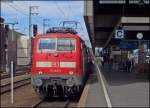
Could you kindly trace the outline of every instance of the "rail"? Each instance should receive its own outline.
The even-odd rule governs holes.
[[[24,79],[14,82],[14,89],[16,89],[23,86],[30,84],[30,78],[25,78],[27,79]],[[0,94],[3,94],[10,91],[11,89],[10,90],[11,83],[9,83],[7,84],[1,85],[0,88]]]
[[[23,75],[29,72],[25,71],[21,71],[16,73],[15,72],[14,76],[18,76]],[[0,77],[1,81],[3,79],[5,79],[10,77],[10,74],[4,74],[6,75],[1,75]],[[29,69],[28,71],[30,71]]]
[[[68,99],[61,101],[59,99],[57,100],[58,99],[54,100],[50,100],[46,98],[44,98],[38,101],[38,102],[31,106],[32,108],[43,107],[59,107],[68,108],[71,102],[70,99]]]

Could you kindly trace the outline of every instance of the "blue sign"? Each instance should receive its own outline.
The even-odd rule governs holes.
[[[129,41],[120,41],[118,44],[119,47],[123,49],[137,49],[138,47],[138,42],[135,42],[131,41],[133,42]]]
[[[123,39],[124,37],[124,30],[122,29],[117,29],[115,32],[115,38],[118,39]]]

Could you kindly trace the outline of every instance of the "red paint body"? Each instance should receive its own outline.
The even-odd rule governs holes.
[[[82,53],[81,46],[81,42],[82,42],[79,36],[75,34],[65,33],[48,33],[50,34],[42,35],[38,35],[34,37],[33,49],[32,68],[32,75],[39,75],[39,71],[42,71],[42,74],[51,75],[55,74],[64,75],[69,74],[69,71],[73,71],[73,75],[74,74],[78,75],[83,74],[83,60],[82,56],[87,56],[83,54]],[[39,52],[37,51],[38,47],[38,40],[41,38],[50,38],[48,37],[55,38],[53,37],[60,38],[71,38],[75,39],[75,51],[57,51]],[[60,62],[75,62],[76,64],[77,65],[73,68],[68,67],[60,67]],[[52,67],[36,67],[36,62],[50,62],[48,61],[52,62]]]

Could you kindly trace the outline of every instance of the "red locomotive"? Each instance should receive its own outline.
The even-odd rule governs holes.
[[[84,42],[77,34],[73,29],[69,28],[56,28],[58,29],[54,28],[53,29],[49,29],[49,33],[42,35],[37,35],[34,37],[33,48],[32,69],[32,73],[31,82],[36,92],[40,94],[40,96],[65,96],[69,97],[70,96],[74,96],[78,95],[81,91],[85,82],[87,74],[88,56],[87,48]]]

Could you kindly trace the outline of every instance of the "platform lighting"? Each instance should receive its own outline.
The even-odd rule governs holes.
[[[140,6],[145,4],[144,0],[139,0],[138,4],[140,5]]]

